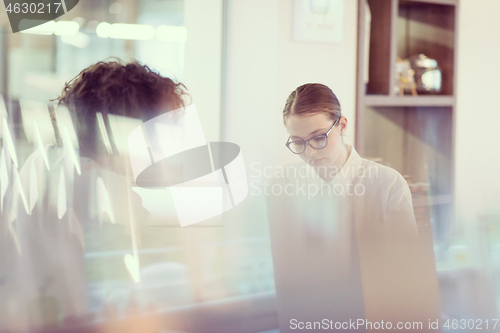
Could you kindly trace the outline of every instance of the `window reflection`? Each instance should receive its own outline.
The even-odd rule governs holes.
[[[136,59],[165,76],[181,82],[184,78],[184,51],[189,32],[184,28],[184,2],[179,0],[147,1],[108,1],[86,0],[61,19],[67,29],[78,25],[78,31],[71,34],[46,34],[30,33],[8,34],[7,53],[8,83],[4,90],[6,115],[3,130],[0,170],[2,199],[2,221],[6,222],[0,241],[0,329],[12,330],[66,328],[78,325],[91,325],[121,318],[131,318],[138,314],[159,314],[186,311],[202,306],[241,309],[241,303],[274,296],[274,284],[267,223],[263,201],[255,200],[220,217],[186,228],[152,223],[139,198],[127,191],[128,182],[120,175],[95,165],[91,159],[67,157],[78,153],[78,142],[69,125],[65,126],[66,134],[54,130],[52,124],[55,107],[47,102],[59,95],[65,83],[91,64],[114,56],[125,60]],[[154,32],[147,40],[118,38],[120,29],[142,26]],[[63,151],[64,157],[47,153],[61,145],[74,147],[74,152]],[[71,124],[74,120],[59,108],[57,122]],[[185,317],[173,315],[178,327],[189,326]],[[9,150],[5,128],[9,129],[14,150]],[[99,25],[105,29],[109,36],[100,36]],[[252,317],[252,312],[239,311],[243,316]],[[128,205],[116,206],[117,202],[134,202]],[[129,205],[138,210],[130,214]],[[261,311],[274,312],[271,306]],[[89,207],[89,215],[80,212]],[[17,161],[17,167],[13,163],[15,151]],[[46,199],[42,194],[46,192],[51,193]],[[139,272],[140,280],[133,273]],[[123,37],[131,35],[129,30]]]

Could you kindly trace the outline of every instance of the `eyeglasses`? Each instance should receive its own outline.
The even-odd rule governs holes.
[[[286,144],[287,148],[294,154],[302,154],[306,148],[306,144],[315,149],[322,149],[326,147],[328,143],[327,139],[329,134],[341,118],[338,118],[334,123],[330,129],[324,134],[319,135],[311,138],[307,140],[300,140],[290,141],[291,138],[289,138]]]

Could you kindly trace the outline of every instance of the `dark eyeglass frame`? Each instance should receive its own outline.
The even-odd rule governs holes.
[[[324,149],[328,144],[328,136],[331,131],[335,126],[341,118],[338,118],[334,123],[332,126],[326,133],[315,136],[307,140],[300,140],[290,141],[291,138],[289,137],[285,145],[292,153],[297,154],[301,154],[305,152],[306,148],[306,144],[310,146],[312,148],[317,150]],[[325,146],[320,148],[313,147],[309,142],[310,140],[321,138],[321,137],[325,137],[326,142]],[[298,143],[299,142],[303,142],[303,145],[304,149],[300,152],[295,152],[290,148],[290,144],[294,143]]]

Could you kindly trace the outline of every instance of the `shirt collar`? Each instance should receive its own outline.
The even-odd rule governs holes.
[[[326,183],[346,183],[347,181],[352,182],[358,173],[359,169],[362,165],[362,158],[357,152],[352,145],[348,144],[344,144],[348,152],[348,158],[345,163],[339,171],[333,178],[330,182],[323,181]],[[313,166],[306,164],[306,166],[308,169],[308,175],[314,175],[313,179],[314,178],[321,179],[315,170]]]
[[[352,183],[358,172],[359,168],[362,164],[362,159],[352,145],[348,144],[344,144],[349,154],[348,158],[346,162],[332,180],[328,181],[321,180],[322,182],[327,183],[333,186],[337,184],[345,185],[349,183]],[[316,178],[320,179],[313,167],[309,165],[307,165],[311,170],[312,174],[314,174]]]
[[[352,182],[356,176],[359,168],[362,164],[362,159],[353,146],[349,144],[344,144],[349,154],[349,156],[346,162],[343,167],[342,167],[334,178],[334,180],[337,179],[341,181],[347,181]]]

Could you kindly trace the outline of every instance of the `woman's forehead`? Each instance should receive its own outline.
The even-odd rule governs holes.
[[[332,126],[332,122],[330,118],[327,114],[321,113],[310,115],[292,115],[287,117],[285,123],[286,128],[291,137],[292,136],[302,138],[306,138],[317,133],[318,134],[322,134]]]

